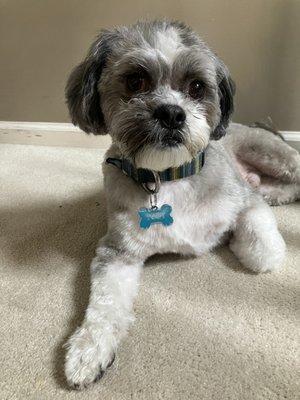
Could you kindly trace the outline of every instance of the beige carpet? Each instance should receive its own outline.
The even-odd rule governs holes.
[[[299,360],[296,355],[299,348],[299,295],[300,233],[300,203],[274,209],[283,235],[288,245],[288,255],[283,272],[257,276],[244,271],[228,249],[222,248],[199,259],[184,259],[173,256],[155,257],[147,263],[135,307],[137,320],[119,351],[114,365],[100,382],[84,392],[69,391],[64,382],[62,344],[82,319],[89,293],[89,266],[98,238],[105,233],[105,202],[101,184],[100,166],[103,155],[100,150],[12,145],[0,145],[0,233],[1,301],[0,399],[95,399],[112,400],[147,399],[198,400],[299,399]]]

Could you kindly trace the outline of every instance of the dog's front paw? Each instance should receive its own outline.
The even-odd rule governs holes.
[[[285,255],[285,243],[279,233],[275,232],[272,238],[273,240],[269,243],[262,240],[255,240],[251,243],[247,242],[241,242],[234,239],[230,242],[230,248],[235,254],[244,266],[256,273],[263,273],[277,271],[281,269]]]
[[[73,388],[79,390],[84,388],[100,379],[107,368],[113,363],[116,345],[116,341],[113,335],[105,332],[104,330],[100,331],[96,326],[91,325],[80,327],[70,338],[67,344],[67,350],[65,366],[65,372],[68,384]]]

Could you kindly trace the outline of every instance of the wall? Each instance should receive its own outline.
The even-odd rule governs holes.
[[[64,85],[70,69],[84,57],[87,48],[99,29],[119,24],[128,24],[139,18],[169,17],[183,20],[197,30],[228,65],[237,84],[236,109],[234,120],[247,123],[271,116],[278,128],[284,130],[300,130],[299,96],[300,90],[300,61],[299,50],[300,28],[300,0],[156,0],[8,0],[0,0],[0,120],[33,121],[69,121],[64,101]]]

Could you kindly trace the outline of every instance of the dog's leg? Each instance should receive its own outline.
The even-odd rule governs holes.
[[[231,127],[232,134],[224,138],[224,144],[232,151],[236,158],[237,162],[242,162],[255,170],[260,176],[264,175],[275,178],[286,183],[300,183],[300,156],[298,152],[283,141],[277,136],[270,132],[263,129],[255,128],[239,125]]]
[[[116,349],[120,341],[126,334],[128,328],[133,319],[132,309],[133,301],[137,293],[139,278],[143,262],[135,257],[103,244],[97,249],[97,254],[91,265],[91,290],[90,299],[83,324],[75,332],[70,338],[67,344],[68,349],[66,355],[65,372],[68,383],[74,388],[81,389],[100,378],[105,370],[113,362]]]
[[[238,219],[234,233],[230,243],[230,248],[244,266],[256,272],[265,272],[279,269],[283,261],[285,253],[285,243],[277,228],[276,220],[269,206],[260,199],[256,199],[256,202],[241,213]]]
[[[288,183],[282,182],[274,178],[265,176],[261,178],[259,188],[259,192],[263,197],[266,202],[271,205],[278,205],[287,204],[295,201],[300,198],[300,183]]]

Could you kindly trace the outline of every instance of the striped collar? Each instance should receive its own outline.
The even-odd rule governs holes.
[[[112,158],[110,157],[106,159],[106,163],[111,164],[115,166],[121,170],[126,175],[132,178],[136,183],[143,184],[152,183],[156,181],[156,176],[158,175],[161,182],[170,181],[188,177],[199,173],[204,165],[205,159],[205,151],[203,151],[198,153],[196,157],[190,161],[178,167],[172,167],[162,171],[154,171],[147,169],[140,168],[136,168],[129,160],[125,159]]]

